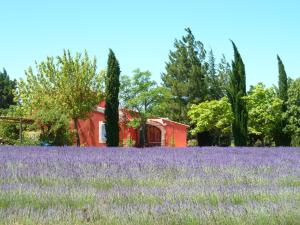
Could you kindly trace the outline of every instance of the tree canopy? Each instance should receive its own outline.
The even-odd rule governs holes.
[[[101,86],[100,77],[96,70],[96,59],[91,60],[86,51],[83,55],[77,52],[73,57],[69,50],[64,50],[63,55],[55,57],[49,57],[44,61],[36,64],[35,71],[31,67],[25,72],[26,76],[26,80],[21,80],[18,86],[19,91],[19,95],[25,114],[34,118],[38,121],[41,121],[43,126],[48,112],[53,112],[73,120],[76,132],[77,140],[77,145],[80,145],[80,141],[77,124],[79,119],[85,119],[93,109],[99,102],[103,95],[104,94],[99,91]]]
[[[5,69],[4,68],[2,73],[0,70],[0,109],[6,109],[10,107],[8,106],[15,104],[14,98],[14,94],[16,87],[16,80],[11,80]]]
[[[285,129],[285,131],[291,134],[292,134],[292,140],[291,144],[294,146],[299,146],[300,144],[300,78],[297,78],[296,80],[292,82],[290,86],[288,91],[288,95],[287,110],[284,116],[287,120],[287,125]]]
[[[172,120],[188,123],[187,112],[188,104],[196,104],[207,99],[207,91],[206,74],[207,68],[205,65],[205,60],[206,52],[203,45],[200,41],[196,41],[191,29],[185,29],[187,34],[180,40],[175,40],[174,46],[175,50],[169,52],[169,62],[166,63],[166,72],[161,75],[163,86],[169,89],[173,96],[172,103],[170,106],[170,116]]]
[[[207,101],[197,104],[192,105],[188,112],[188,115],[191,121],[194,126],[191,131],[193,135],[203,132],[210,132],[218,139],[216,143],[220,144],[220,137],[228,135],[231,133],[231,125],[233,117],[230,105],[227,98],[223,96],[223,98],[219,100],[215,100]]]
[[[146,123],[148,118],[158,116],[162,116],[166,115],[167,109],[170,105],[169,104],[169,100],[171,99],[169,91],[165,88],[157,85],[155,81],[151,79],[151,73],[148,71],[142,71],[139,69],[133,70],[133,76],[131,77],[124,75],[121,78],[120,99],[123,107],[135,111],[133,112],[138,112],[138,117],[130,121],[129,125],[137,128],[141,128],[143,140],[141,140],[141,145],[145,144],[146,127]]]
[[[266,88],[264,84],[260,83],[254,86],[251,86],[247,96],[245,98],[247,107],[249,115],[248,126],[250,144],[254,145],[258,139],[260,140],[262,145],[268,144],[269,146],[274,140],[274,136],[276,131],[276,127],[278,123],[281,119],[281,109],[283,102],[282,100],[278,98],[276,92],[274,88]]]

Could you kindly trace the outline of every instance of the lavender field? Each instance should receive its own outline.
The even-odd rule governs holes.
[[[0,146],[0,224],[18,225],[29,224],[102,224],[135,224],[139,225],[152,224],[162,225],[177,224],[257,224],[300,224],[300,149],[292,148],[194,148],[174,149],[160,148],[138,149],[107,149],[65,147],[61,148],[51,147],[4,147]]]

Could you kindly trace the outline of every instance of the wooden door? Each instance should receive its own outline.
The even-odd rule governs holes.
[[[160,129],[156,127],[151,125],[147,125],[147,146],[151,147],[154,146],[161,146],[161,131]]]

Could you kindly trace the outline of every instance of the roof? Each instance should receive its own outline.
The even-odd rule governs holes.
[[[154,122],[157,122],[164,126],[168,125],[165,123],[166,121],[176,124],[187,127],[188,127],[190,126],[182,123],[181,123],[173,121],[167,118],[155,118],[151,119],[148,119]]]
[[[158,117],[160,118],[152,118],[149,120],[160,123],[160,124],[164,126],[168,125],[164,122],[166,121],[177,124],[183,126],[188,127],[190,126],[182,123],[181,123],[173,121],[167,118],[162,118]],[[124,114],[124,110],[128,111],[129,112],[133,112],[135,111],[124,109],[125,108],[120,108],[119,111],[119,119],[123,120]],[[101,113],[104,113],[105,109],[105,107],[97,106],[94,111]],[[135,113],[137,113],[136,111]]]

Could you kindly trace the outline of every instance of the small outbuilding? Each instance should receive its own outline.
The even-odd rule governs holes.
[[[160,146],[181,147],[186,147],[187,143],[187,131],[188,125],[172,121],[166,118],[155,118],[149,119],[147,121],[146,147]],[[78,127],[81,145],[86,146],[93,146],[102,147],[106,146],[105,115],[104,117],[105,103],[103,100],[90,114],[89,118],[85,120],[78,120]],[[141,142],[140,141],[140,130],[132,128],[128,126],[128,121],[133,118],[133,115],[139,115],[135,112],[131,112],[125,109],[119,109],[119,118],[120,146],[128,144],[128,138],[133,142],[135,147],[139,147]],[[70,127],[75,127],[72,123]]]

